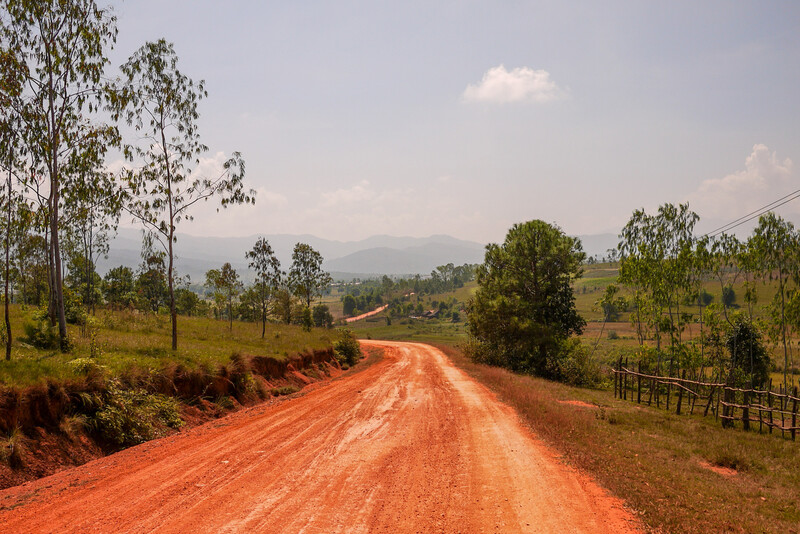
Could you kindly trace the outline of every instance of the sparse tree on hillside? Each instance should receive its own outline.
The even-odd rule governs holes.
[[[227,303],[227,306],[230,329],[232,332],[233,308],[233,302],[241,291],[243,286],[235,269],[232,268],[231,264],[226,262],[219,270],[215,269],[209,270],[206,274],[206,286],[213,289],[215,296]]]
[[[332,280],[329,274],[322,269],[323,258],[320,253],[307,244],[299,243],[293,248],[292,263],[289,273],[290,285],[294,294],[304,302],[306,307],[310,309],[312,300],[322,294],[323,290],[329,286]]]
[[[246,253],[246,258],[250,259],[249,267],[256,271],[256,280],[252,288],[260,309],[260,317],[262,324],[262,339],[264,338],[271,297],[280,285],[283,274],[280,270],[280,263],[273,251],[267,239],[260,237],[252,249]]]
[[[207,147],[201,143],[197,127],[199,101],[207,95],[203,81],[196,83],[177,69],[178,58],[172,45],[162,39],[144,44],[121,68],[124,75],[123,86],[111,95],[110,107],[115,118],[124,120],[143,136],[141,144],[126,148],[126,154],[131,161],[136,160],[140,166],[126,174],[130,195],[126,209],[156,236],[167,255],[167,272],[172,333],[172,349],[177,350],[177,314],[174,290],[174,245],[176,241],[176,226],[181,220],[192,219],[190,209],[198,202],[218,197],[223,208],[232,204],[253,203],[255,191],[244,191],[243,182],[245,167],[241,156],[237,151],[224,165],[223,171],[215,178],[193,175],[190,166],[197,163],[199,156],[207,151]]]
[[[351,294],[347,294],[342,298],[343,306],[343,312],[345,316],[351,316],[353,315],[357,305],[355,297]]]
[[[106,274],[103,280],[103,290],[106,301],[113,308],[124,308],[132,306],[135,302],[135,288],[133,271],[129,267],[123,266],[119,266],[109,270]]]

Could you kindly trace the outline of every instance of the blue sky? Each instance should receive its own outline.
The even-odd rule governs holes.
[[[201,105],[201,134],[210,151],[201,171],[210,173],[234,149],[245,155],[249,185],[259,191],[256,205],[219,214],[207,205],[181,231],[202,235],[248,235],[256,233],[309,233],[330,239],[353,240],[376,234],[424,236],[441,232],[482,242],[501,240],[511,223],[537,218],[556,223],[572,235],[618,231],[635,208],[655,209],[660,203],[687,201],[702,217],[701,229],[709,230],[800,187],[800,98],[800,3],[783,2],[250,2],[126,0],[114,4],[120,32],[111,64],[120,65],[142,42],[163,37],[175,43],[184,73],[207,82],[209,97]],[[780,214],[800,224],[800,200],[781,209]]]

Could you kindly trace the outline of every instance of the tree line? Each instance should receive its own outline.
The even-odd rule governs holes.
[[[753,232],[745,239],[726,233],[696,236],[694,230],[699,218],[687,205],[664,204],[652,216],[643,210],[636,210],[621,232],[619,282],[627,291],[626,307],[631,310],[631,319],[640,347],[654,359],[657,370],[673,376],[678,369],[712,366],[720,379],[760,386],[767,380],[771,364],[760,340],[763,334],[782,351],[784,388],[788,385],[788,371],[791,365],[792,337],[800,327],[800,235],[791,222],[772,212],[761,215]],[[719,303],[713,303],[705,288],[708,283],[716,284],[722,297]],[[743,307],[736,305],[735,283],[743,288]],[[700,335],[687,339],[686,330],[692,324],[699,326]],[[759,310],[757,304],[762,293],[770,297]],[[614,289],[606,292],[605,300],[613,297]]]
[[[658,374],[677,376],[686,371],[700,375],[710,369],[714,380],[742,386],[764,386],[773,367],[764,338],[781,350],[784,392],[788,385],[788,373],[792,363],[792,340],[800,329],[800,234],[791,223],[772,212],[762,215],[751,235],[744,240],[726,232],[696,236],[697,214],[684,205],[664,204],[653,215],[637,209],[621,232],[617,252],[608,256],[619,262],[618,283],[607,286],[598,303],[605,321],[614,320],[627,311],[638,341],[640,361]],[[582,334],[586,321],[575,308],[574,283],[583,273],[586,256],[578,239],[565,235],[559,227],[540,221],[531,221],[512,226],[503,244],[488,244],[484,263],[477,268],[478,289],[468,307],[469,354],[478,361],[575,383],[594,383],[597,372],[589,352],[574,336]],[[716,303],[706,288],[715,283],[722,298]],[[742,306],[737,305],[734,285],[742,292]],[[698,329],[690,335],[689,326]],[[759,309],[759,298],[766,300]]]
[[[93,304],[99,286],[94,273],[96,258],[105,253],[122,213],[131,216],[146,228],[146,246],[164,253],[147,257],[140,276],[164,265],[174,350],[178,343],[175,259],[176,230],[181,221],[192,220],[192,209],[198,203],[214,199],[221,207],[254,202],[255,192],[244,188],[245,165],[241,154],[234,151],[217,175],[205,176],[195,172],[200,156],[208,151],[198,134],[199,104],[207,95],[204,81],[195,81],[180,71],[174,46],[163,39],[143,44],[114,74],[109,72],[108,55],[117,38],[116,20],[109,7],[101,7],[93,0],[1,0],[0,9],[0,163],[5,178],[2,199],[6,357],[10,358],[11,342],[8,307],[12,279],[17,282],[23,296],[44,304],[48,321],[57,332],[62,350],[68,350],[65,286],[73,286],[82,277],[80,297]],[[125,162],[120,172],[111,173],[105,163],[114,152],[120,154]],[[72,280],[65,280],[65,264]],[[121,281],[128,273],[116,272]]]

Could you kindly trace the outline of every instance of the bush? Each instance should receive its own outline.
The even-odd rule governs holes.
[[[84,309],[82,299],[79,294],[68,287],[64,287],[63,291],[65,318],[68,324],[72,324],[81,325],[85,324],[87,316],[86,310]]]
[[[360,359],[362,355],[360,344],[351,330],[347,329],[343,329],[341,332],[341,336],[340,340],[334,343],[334,351],[336,356],[340,363],[346,364],[350,366],[355,365]]]
[[[23,340],[36,348],[48,350],[55,350],[59,348],[60,344],[57,326],[51,326],[45,310],[37,310],[31,317],[31,319],[23,323],[23,327],[24,335]]]
[[[328,306],[323,304],[319,304],[313,308],[312,312],[314,325],[318,327],[332,328],[334,320]]]
[[[573,338],[563,343],[557,358],[554,375],[561,381],[571,385],[585,387],[598,387],[602,382],[602,376],[599,366],[596,361],[591,359],[589,351],[581,344],[579,340]]]
[[[12,468],[20,468],[25,466],[22,458],[22,454],[24,447],[25,438],[20,428],[16,426],[6,438],[0,438],[0,461],[5,462]]]
[[[135,445],[163,435],[167,428],[180,428],[184,422],[180,419],[178,400],[158,394],[150,394],[141,389],[129,390],[122,389],[118,382],[111,382],[109,388],[103,398],[103,404],[91,417],[89,425],[105,439],[121,446]]]
[[[734,370],[734,380],[737,385],[742,386],[750,384],[757,387],[761,386],[767,382],[769,375],[770,359],[758,329],[746,315],[740,314],[735,316],[726,338],[725,343],[730,355]]]

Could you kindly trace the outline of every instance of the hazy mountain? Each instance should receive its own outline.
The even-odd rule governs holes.
[[[483,247],[476,243],[464,245],[453,243],[431,242],[423,245],[408,247],[401,249],[382,247],[377,247],[359,251],[341,258],[331,260],[326,263],[326,268],[336,271],[347,272],[361,272],[392,275],[413,274],[428,274],[438,266],[452,263],[459,265],[466,263],[479,263],[483,261]]]
[[[299,242],[307,243],[320,252],[325,260],[324,267],[338,279],[384,274],[395,275],[429,274],[437,266],[447,264],[482,263],[485,245],[444,235],[434,235],[423,238],[377,235],[358,241],[345,242],[325,239],[310,235],[275,234],[266,236],[285,270],[289,268],[293,246]],[[203,283],[207,271],[229,261],[247,283],[253,279],[247,267],[246,251],[250,250],[258,238],[256,235],[232,238],[206,237],[178,234],[176,268],[180,275],[189,275],[194,283]],[[133,268],[139,265],[142,236],[140,231],[122,227],[110,246],[109,258],[98,261],[98,271],[103,274],[113,267],[123,264]],[[579,235],[586,255],[605,256],[607,249],[617,246],[618,238],[615,234]]]
[[[324,239],[309,235],[276,234],[266,236],[285,270],[291,263],[291,252],[297,242],[307,243],[320,252],[325,260],[324,268],[333,273],[335,278],[365,277],[371,274],[429,274],[436,266],[451,263],[459,264],[481,262],[483,257],[483,244],[461,240],[443,234],[422,238],[376,235],[360,241],[344,242]],[[194,236],[179,233],[176,249],[176,267],[180,275],[189,275],[194,283],[203,283],[207,269],[219,268],[224,262],[230,262],[247,283],[253,275],[248,272],[245,253],[252,248],[258,236],[227,238]],[[108,269],[120,265],[135,267],[140,263],[141,231],[122,227],[111,245],[108,258],[98,261],[98,270],[104,274]]]

